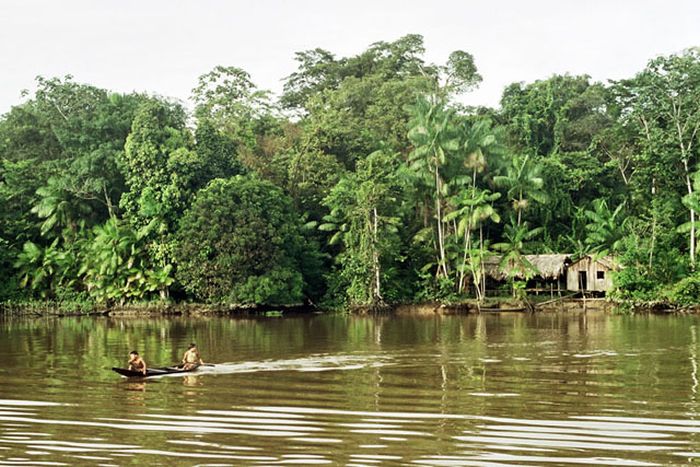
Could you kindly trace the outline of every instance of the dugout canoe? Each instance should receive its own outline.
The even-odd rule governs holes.
[[[145,375],[140,372],[122,368],[112,367],[112,370],[121,375],[127,377],[136,377],[141,378],[166,375],[170,374],[189,373],[195,371],[201,365],[197,365],[189,369],[185,369],[181,366],[175,366],[155,368],[147,368],[147,371]]]

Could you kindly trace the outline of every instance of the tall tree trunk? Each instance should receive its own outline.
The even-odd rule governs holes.
[[[465,237],[462,267],[460,273],[459,285],[458,290],[460,293],[464,290],[465,286],[464,282],[466,277],[465,271],[467,258],[471,243],[472,218],[474,206],[470,206],[468,214],[467,228],[465,232]],[[476,188],[476,177],[477,173],[476,169],[473,169],[472,178],[472,196],[474,196]],[[478,284],[475,280],[475,285],[478,291]]]
[[[372,253],[373,259],[374,287],[373,298],[373,302],[382,302],[383,300],[381,292],[381,276],[379,256],[378,245],[378,215],[376,207],[373,210],[373,249]]]
[[[652,268],[654,250],[655,246],[655,236],[656,214],[655,210],[653,206],[653,198],[656,193],[656,183],[655,178],[652,178],[652,185],[651,189],[652,201],[652,214],[653,218],[652,231],[652,236],[650,252],[649,259],[649,268]],[[651,154],[651,140],[652,142],[649,126],[647,120],[642,116],[640,120],[643,126],[647,142],[647,149]]]
[[[458,287],[458,292],[461,293],[465,288],[465,272],[467,261],[468,253],[470,246],[470,229],[469,227],[465,230],[464,237],[464,245],[462,266],[460,272],[459,282]]]
[[[483,228],[483,224],[479,226],[480,248],[479,252],[480,256],[480,270],[479,268],[480,275],[480,279],[479,281],[481,286],[480,297],[480,302],[485,298],[486,290],[486,277],[484,263],[484,247]]]
[[[696,242],[695,219],[695,210],[692,208],[690,208],[690,256],[691,268],[695,271],[696,261]],[[689,196],[693,194],[693,189],[692,184],[688,170],[687,160],[684,160],[684,164],[686,171],[686,184]]]
[[[696,261],[696,242],[695,219],[695,211],[691,206],[690,211],[690,230],[689,249],[691,268],[695,271]],[[692,196],[694,191],[693,190],[688,161],[688,160],[684,153],[683,158],[683,163],[685,174],[685,179],[688,195]],[[685,149],[683,144],[681,141],[681,150]]]
[[[521,224],[521,218],[522,210],[523,196],[522,189],[519,193],[518,209],[517,210],[518,214],[517,215],[517,222],[518,228]]]
[[[483,301],[483,294],[481,288],[481,269],[483,265],[480,258],[479,262],[480,266],[479,269],[473,268],[474,262],[474,258],[470,251],[470,259],[472,266],[471,268],[472,278],[475,288],[475,294],[476,298],[479,303]]]
[[[106,184],[103,184],[103,191],[105,199],[105,203],[107,207],[108,211],[109,217],[113,219],[115,218],[115,214],[114,212],[112,203],[107,190]]]
[[[648,266],[650,270],[652,268],[654,251],[655,246],[656,228],[656,216],[654,212],[652,212],[653,219],[652,222],[652,231],[651,236],[652,234],[651,243],[649,257],[649,261]]]
[[[444,241],[444,237],[442,217],[441,199],[440,194],[441,190],[441,186],[439,174],[439,167],[436,163],[435,170],[436,196],[436,207],[437,227],[438,235],[439,263],[438,271],[442,270],[443,277],[449,277],[446,260]]]
[[[689,137],[686,144],[684,138],[688,129],[689,119],[681,126],[682,116],[681,105],[672,100],[672,109],[673,107],[672,117],[676,127],[679,146],[685,174],[685,178],[688,195],[693,196],[693,188],[690,176],[690,167],[689,159],[692,153],[692,147],[697,133],[700,128],[700,123],[695,124]],[[695,271],[696,259],[695,255],[696,249],[695,214],[695,210],[690,207],[690,256],[691,268]]]

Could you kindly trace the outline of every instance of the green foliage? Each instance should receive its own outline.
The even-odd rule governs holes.
[[[322,205],[323,200],[346,172],[344,167],[333,156],[320,152],[313,151],[303,153],[293,152],[286,161],[288,166],[285,187],[288,194],[292,197],[298,210],[308,214],[311,219],[320,220],[325,211]]]
[[[540,174],[541,168],[532,162],[529,156],[516,156],[511,159],[511,163],[507,168],[506,175],[503,175],[494,177],[494,183],[498,186],[507,189],[507,196],[511,200],[514,210],[517,214],[517,222],[519,226],[522,222],[522,214],[527,210],[530,205],[530,199],[539,203],[544,203],[547,199],[547,195],[543,189],[544,181]]]
[[[229,178],[233,176],[245,173],[245,168],[238,157],[238,150],[236,142],[215,127],[213,123],[207,120],[203,120],[198,125],[194,133],[195,141],[195,150],[200,159],[202,168],[201,179],[195,179],[194,181],[197,188],[201,188],[210,180],[217,178]]]
[[[14,265],[18,270],[20,278],[20,286],[28,288],[36,295],[42,298],[54,298],[61,287],[70,286],[70,282],[75,278],[77,259],[72,251],[63,249],[58,246],[58,238],[46,247],[42,247],[30,241],[25,243],[22,250],[18,255]]]
[[[39,202],[39,197],[36,192],[46,180],[49,170],[45,165],[37,167],[34,160],[25,160],[14,162],[7,160],[3,160],[0,166],[0,206],[0,238],[4,238],[8,245],[9,250],[16,254],[21,250],[23,243],[27,241],[38,241],[40,234],[40,227],[36,220],[36,216],[29,211]]]
[[[174,215],[178,208],[182,209],[182,200],[165,195],[172,182],[174,190],[178,188],[177,183],[171,179],[179,174],[170,171],[171,158],[180,151],[185,150],[191,146],[191,138],[185,127],[185,114],[182,107],[164,102],[155,101],[144,104],[139,110],[133,121],[131,132],[126,140],[124,153],[119,155],[120,168],[124,175],[129,191],[122,196],[120,206],[126,214],[137,219],[141,207],[138,202],[144,190],[151,189],[156,195],[156,202],[163,204],[165,209]],[[146,223],[151,219],[138,219],[140,224]]]
[[[261,275],[246,277],[242,283],[233,285],[232,289],[227,295],[226,300],[232,303],[273,304],[298,304],[303,296],[305,285],[303,277],[301,273],[290,268],[279,267],[270,269]]]
[[[625,233],[625,227],[626,221],[623,216],[622,211],[624,205],[619,205],[613,212],[608,208],[607,201],[603,199],[598,199],[593,201],[592,206],[593,210],[585,210],[584,214],[588,221],[585,226],[586,234],[585,242],[591,249],[591,251],[603,256],[620,251],[622,239]]]
[[[604,197],[617,204],[621,201],[624,183],[629,175],[629,165],[624,157],[627,153],[618,146],[612,128],[615,123],[609,90],[599,83],[591,83],[589,77],[563,75],[528,84],[517,83],[507,87],[503,94],[501,111],[498,117],[503,123],[510,140],[510,145],[516,153],[530,156],[531,162],[538,167],[538,176],[546,187],[547,202],[528,207],[528,219],[534,220],[544,228],[544,238],[553,250],[561,250],[567,243],[559,240],[571,234],[571,225],[577,208],[588,205],[593,199]]]
[[[95,223],[106,219],[123,190],[123,180],[116,163],[117,156],[122,150],[136,110],[148,98],[135,94],[125,95],[111,94],[104,90],[74,82],[68,75],[64,80],[37,78],[38,85],[34,98],[22,106],[14,108],[11,113],[31,114],[34,122],[45,134],[14,132],[8,139],[7,156],[15,160],[33,159],[40,164],[50,164],[53,170],[53,189],[58,188],[65,193],[64,198],[72,204],[82,204],[92,211]]]
[[[651,301],[657,300],[660,296],[658,283],[654,282],[642,268],[631,267],[627,267],[613,274],[613,279],[616,289],[611,296],[618,299],[638,302]]]
[[[122,151],[136,108],[145,98],[139,95],[116,95],[88,85],[78,84],[69,77],[62,79],[47,79],[38,77],[36,91],[27,102],[13,108],[0,119],[0,231],[0,237],[7,242],[8,258],[1,273],[8,277],[15,273],[13,264],[27,241],[48,252],[75,249],[58,243],[52,249],[51,244],[56,238],[69,242],[78,238],[81,230],[103,221],[115,211],[114,207],[123,190],[123,179],[116,166],[116,155]],[[45,291],[46,295],[58,293],[60,289]]]
[[[148,230],[134,231],[129,225],[114,219],[109,219],[105,224],[94,227],[85,247],[84,256],[80,272],[89,295],[99,303],[123,303],[127,301],[149,299],[155,294],[166,299],[168,287],[173,283],[171,263],[161,267],[153,265],[146,248],[144,239]]]
[[[451,199],[451,203],[455,205],[455,210],[444,216],[447,222],[456,220],[457,224],[454,236],[458,238],[464,238],[464,245],[461,264],[458,263],[456,268],[460,275],[457,291],[461,292],[465,288],[466,272],[470,273],[476,288],[477,299],[482,299],[484,293],[483,286],[478,286],[483,280],[484,271],[483,266],[484,259],[487,254],[487,245],[483,238],[483,226],[486,221],[497,223],[502,219],[492,204],[501,197],[500,193],[492,193],[487,189],[482,189],[471,187],[459,193]],[[479,242],[475,248],[472,238],[472,232],[479,228]]]
[[[455,291],[454,282],[451,278],[443,277],[436,278],[430,271],[419,271],[418,276],[417,289],[414,297],[416,301],[421,302],[430,301],[438,301],[442,303],[452,303],[457,302],[460,298],[459,294]]]
[[[255,120],[267,112],[269,108],[268,97],[269,92],[258,90],[251,80],[249,74],[240,68],[217,66],[210,72],[199,77],[198,84],[192,91],[192,99],[195,104],[195,116],[200,122],[210,125],[236,144],[245,147],[254,147],[256,143],[255,126]]]
[[[556,152],[579,151],[587,149],[598,132],[607,125],[609,120],[605,112],[605,91],[601,84],[591,84],[588,76],[555,75],[551,78],[529,84],[515,83],[505,89],[501,98],[502,117],[507,123],[508,130],[517,148],[538,156],[546,156]]]
[[[555,76],[531,83],[514,83],[505,89],[499,109],[471,109],[458,103],[458,97],[482,81],[471,53],[455,50],[444,64],[425,63],[423,37],[409,34],[392,42],[376,42],[357,55],[342,58],[320,48],[297,53],[298,69],[284,80],[284,93],[277,103],[240,68],[220,65],[200,77],[192,93],[194,112],[166,99],[137,94],[119,94],[64,78],[38,78],[34,92],[0,118],[0,273],[4,278],[0,298],[89,301],[111,304],[170,297],[237,303],[296,303],[306,298],[365,305],[402,300],[486,300],[486,260],[497,253],[515,296],[524,294],[524,280],[536,273],[526,253],[614,254],[623,266],[614,276],[615,296],[624,300],[666,300],[685,307],[697,299],[697,267],[700,203],[700,52],[695,49],[653,59],[635,77],[608,84],[594,82],[587,76]]]
[[[192,205],[182,218],[176,240],[177,278],[185,289],[195,297],[208,302],[285,304],[301,302],[305,283],[300,264],[304,254],[313,255],[303,237],[300,222],[288,197],[272,184],[252,177],[237,176],[226,180],[217,179],[198,192]]]
[[[145,232],[144,242],[153,261],[165,267],[172,262],[173,256],[172,236],[177,226],[177,221],[188,206],[190,198],[198,187],[204,184],[204,163],[198,154],[192,150],[192,137],[186,126],[186,115],[182,106],[163,101],[153,101],[146,103],[140,107],[134,119],[131,132],[125,142],[125,150],[120,156],[119,163],[129,190],[122,195],[120,205],[126,218],[135,230]]]
[[[529,253],[530,243],[544,230],[540,227],[530,229],[527,223],[518,224],[511,218],[511,223],[505,226],[504,233],[504,241],[493,245],[494,250],[501,252],[502,256],[499,266],[507,275],[511,282],[514,297],[516,297],[518,292],[516,277],[524,277],[526,280],[531,278],[538,273],[537,269],[528,260],[525,255]]]
[[[448,109],[441,100],[420,98],[411,109],[410,129],[408,136],[414,147],[409,156],[409,167],[417,182],[419,189],[427,201],[422,209],[429,214],[435,219],[430,227],[431,237],[425,235],[427,228],[419,232],[416,239],[420,241],[428,240],[436,244],[436,253],[437,277],[449,278],[450,272],[447,253],[443,206],[449,185],[445,181],[445,167],[453,153],[459,150],[460,144],[458,129],[454,116],[454,111]]]
[[[672,286],[666,295],[670,303],[677,306],[689,306],[698,305],[700,301],[700,273],[696,273],[684,278]]]
[[[485,280],[483,264],[490,241],[482,235],[486,221],[498,223],[501,217],[493,203],[502,196],[489,190],[494,184],[493,173],[487,169],[499,166],[506,151],[502,144],[501,131],[492,127],[491,120],[481,117],[463,118],[438,99],[421,99],[411,108],[412,116],[409,138],[414,143],[414,151],[409,154],[409,167],[413,175],[418,196],[417,207],[423,215],[423,228],[415,232],[414,241],[427,245],[434,245],[435,261],[424,265],[421,270],[425,272],[434,268],[437,288],[429,288],[441,296],[445,295],[446,284],[451,283],[457,294],[466,292],[471,279],[477,298],[481,301],[485,292]],[[478,240],[473,240],[473,235],[478,229]],[[429,223],[431,217],[435,220]]]
[[[63,232],[63,236],[68,240],[75,236],[82,223],[89,219],[92,212],[89,204],[72,197],[70,193],[62,184],[61,178],[50,177],[46,185],[37,189],[36,193],[39,199],[37,203],[29,210],[43,220],[40,227],[40,235],[47,237],[55,237],[59,232]]]
[[[408,152],[407,136],[409,116],[408,107],[424,94],[438,94],[444,98],[465,92],[475,86],[480,80],[472,55],[463,51],[454,51],[444,66],[426,64],[421,56],[425,53],[422,36],[411,34],[392,42],[376,42],[359,55],[339,59],[321,48],[297,53],[298,70],[286,78],[281,104],[295,110],[304,117],[301,122],[309,146],[335,157],[350,170],[356,161],[379,149],[391,152]]]
[[[451,53],[446,64],[443,68],[446,81],[444,87],[447,93],[461,94],[472,89],[482,81],[482,77],[478,74],[476,65],[472,54],[459,50]]]
[[[663,298],[663,290],[668,288],[688,274],[688,261],[677,248],[678,237],[672,230],[666,229],[655,238],[653,244],[644,231],[645,223],[633,223],[630,227],[631,232],[621,240],[619,261],[623,269],[613,274],[613,282],[615,290],[612,296],[618,299],[639,302],[659,300]]]
[[[512,295],[514,299],[522,300],[526,298],[526,281],[516,281],[518,280],[512,282]]]
[[[0,301],[15,298],[19,293],[20,288],[17,280],[10,274],[13,269],[13,264],[16,260],[16,253],[11,249],[9,241],[8,241],[0,237],[0,273],[4,274],[5,279],[0,285]]]
[[[648,197],[664,196],[668,202],[678,201],[686,195],[692,198],[695,190],[692,182],[693,174],[699,161],[698,148],[700,141],[700,50],[690,49],[681,54],[657,57],[649,62],[646,68],[632,79],[620,81],[615,88],[616,103],[620,108],[620,120],[630,133],[640,141],[640,154],[631,160],[637,179],[633,193],[638,201],[637,205],[641,208],[652,205],[648,202]],[[694,206],[686,204],[685,220],[690,224],[686,231],[688,235],[688,255],[691,265],[695,266],[697,245],[696,230],[696,214]],[[682,223],[681,211],[677,211],[671,219],[662,219],[678,225]]]
[[[435,77],[435,69],[424,70],[424,63],[421,57],[424,51],[422,36],[411,34],[403,37],[392,43],[380,42],[373,44],[364,52],[354,57],[336,59],[332,53],[319,48],[297,53],[295,58],[299,64],[298,70],[285,79],[284,94],[281,99],[282,104],[290,108],[307,108],[309,101],[315,97],[342,87],[346,79],[363,79],[375,77],[381,78],[385,81],[392,81],[406,77],[416,77],[426,71]]]
[[[356,172],[343,177],[323,202],[330,210],[330,214],[324,217],[324,223],[319,226],[320,230],[334,232],[330,244],[341,244],[343,248],[336,258],[339,268],[340,282],[345,284],[348,301],[354,305],[365,305],[382,303],[385,298],[397,298],[396,287],[393,283],[395,266],[400,259],[400,239],[397,232],[401,220],[407,177],[401,170],[399,155],[377,151],[358,163]]]

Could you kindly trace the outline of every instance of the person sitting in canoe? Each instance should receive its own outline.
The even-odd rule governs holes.
[[[140,372],[145,376],[147,372],[147,366],[144,360],[139,356],[138,352],[134,350],[130,352],[129,357],[129,364],[128,369],[131,371],[136,371]]]
[[[183,370],[189,370],[203,364],[204,363],[202,359],[195,343],[191,343],[188,347],[187,351],[183,354],[182,365]]]

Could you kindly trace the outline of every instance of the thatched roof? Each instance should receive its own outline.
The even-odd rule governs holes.
[[[565,272],[566,268],[571,262],[571,255],[565,254],[544,254],[540,255],[525,255],[525,257],[534,267],[540,273],[535,276],[545,279],[555,279],[562,276]],[[496,280],[502,281],[508,277],[508,271],[503,269],[499,266],[502,256],[493,256],[485,258],[483,263],[486,275]],[[515,277],[517,279],[524,279],[523,273],[518,272]]]

